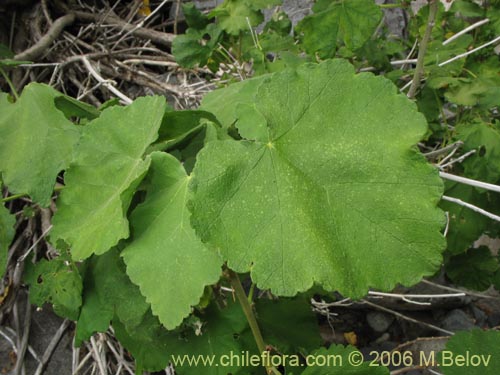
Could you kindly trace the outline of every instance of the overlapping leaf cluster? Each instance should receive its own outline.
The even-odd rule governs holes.
[[[498,111],[498,60],[490,55],[438,65],[497,33],[500,16],[493,6],[471,6],[457,0],[450,14],[441,9],[425,63],[427,83],[413,104],[389,80],[369,73],[355,74],[360,67],[383,71],[396,83],[406,73],[391,66],[390,60],[406,51],[402,42],[375,37],[383,13],[372,0],[318,1],[309,15],[291,32],[291,23],[283,12],[275,13],[259,35],[254,28],[263,21],[262,10],[277,1],[227,0],[206,17],[190,4],[184,7],[188,31],[174,41],[173,52],[183,66],[207,65],[213,69],[229,59],[251,62],[258,76],[206,95],[199,110],[176,112],[167,107],[163,97],[141,97],[126,107],[116,105],[97,110],[37,83],[26,87],[17,101],[0,93],[0,171],[3,183],[12,194],[27,194],[39,206],[49,205],[57,177],[66,185],[57,200],[50,241],[62,255],[51,261],[44,260],[28,267],[25,278],[31,286],[33,303],[51,302],[56,312],[77,321],[77,344],[112,324],[117,336],[134,356],[140,369],[162,370],[176,354],[224,354],[246,350],[257,352],[248,324],[239,306],[220,293],[222,266],[250,275],[253,285],[282,297],[278,302],[255,300],[255,312],[267,342],[279,352],[309,354],[320,346],[317,325],[304,295],[315,284],[353,298],[362,297],[370,287],[388,291],[398,283],[409,285],[436,272],[442,263],[444,210],[448,212],[447,275],[455,282],[481,289],[500,282],[497,258],[487,248],[469,249],[483,232],[495,236],[498,226],[476,212],[445,202],[438,203],[444,190],[436,168],[428,163],[415,146],[425,137],[427,145],[463,142],[462,154],[475,150],[474,154],[447,171],[495,184],[500,181]],[[499,212],[497,196],[472,186],[446,183],[447,195]],[[0,207],[0,265],[4,268],[7,247],[12,240],[14,218],[4,207]],[[487,15],[492,22],[474,38],[465,36],[443,48],[444,37]],[[427,15],[425,6],[413,19],[410,37],[419,38]],[[202,373],[258,373],[258,368],[208,367]],[[330,368],[286,369],[295,373],[314,374],[332,373]],[[352,348],[334,347],[316,353],[348,356]],[[388,369],[362,366],[351,373],[382,374]],[[198,374],[200,368],[177,365],[180,374]],[[470,278],[471,265],[479,276]],[[463,340],[475,344],[476,336]]]

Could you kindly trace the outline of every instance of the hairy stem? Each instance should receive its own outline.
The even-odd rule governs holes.
[[[250,327],[256,343],[260,354],[266,352],[266,346],[251,305],[243,288],[239,278],[237,274],[233,271],[229,269],[226,269],[226,275],[230,282],[236,296],[242,308]],[[266,370],[268,374],[281,375],[279,371],[275,368],[271,366],[266,366]]]
[[[411,86],[407,95],[409,99],[414,99],[417,91],[420,85],[420,82],[423,75],[424,65],[424,60],[426,53],[428,43],[430,39],[432,30],[434,26],[438,8],[438,0],[429,0],[429,14],[427,26],[423,37],[420,43],[419,47],[419,51],[418,55],[416,68],[414,74]]]

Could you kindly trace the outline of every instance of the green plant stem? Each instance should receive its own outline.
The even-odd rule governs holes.
[[[430,8],[427,26],[423,37],[420,43],[419,47],[419,51],[417,59],[417,63],[412,82],[409,91],[407,95],[409,99],[414,99],[417,91],[420,85],[420,82],[423,75],[424,67],[424,59],[426,54],[427,46],[431,36],[432,30],[434,26],[437,13],[438,9],[438,0],[429,0],[429,6]]]
[[[261,354],[267,351],[263,338],[254,313],[251,305],[243,288],[238,275],[233,271],[229,269],[226,269],[226,275],[242,308],[250,327],[256,343],[260,354]],[[271,366],[266,366],[266,370],[268,374],[281,375],[281,373],[275,368]]]
[[[376,4],[380,7],[379,8],[383,9],[400,8],[404,8],[409,7],[406,4],[402,3],[398,3],[394,4]]]
[[[1,66],[0,67],[0,74],[3,76],[7,83],[10,89],[16,100],[16,102],[19,98],[19,96],[12,82],[9,78],[8,76]]]
[[[5,198],[2,198],[1,201],[3,203],[9,202],[19,198],[21,198],[29,196],[29,194],[25,193],[19,193],[21,194],[17,194],[9,196]],[[64,186],[58,186],[54,188],[55,193],[64,189]]]

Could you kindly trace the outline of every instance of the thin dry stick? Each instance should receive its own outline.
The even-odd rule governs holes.
[[[14,59],[18,61],[23,61],[25,60],[30,61],[35,60],[46,52],[46,51],[55,39],[59,36],[63,29],[73,23],[75,19],[75,15],[71,13],[57,19],[52,25],[49,29],[47,33],[35,44],[26,50],[14,56]]]
[[[385,312],[389,313],[398,317],[405,320],[418,324],[423,325],[440,332],[444,333],[448,335],[454,335],[454,332],[449,331],[428,323],[414,319],[400,313],[391,309],[384,307],[363,299],[362,302],[368,305]]]
[[[451,174],[441,171],[440,170],[439,174],[441,178],[449,180],[476,187],[500,193],[500,186],[471,179]]]
[[[19,375],[24,372],[24,363],[25,355],[28,344],[28,340],[30,331],[31,319],[31,305],[27,297],[26,306],[26,312],[25,312],[23,336],[20,345],[18,349],[16,364],[14,372],[15,375]]]
[[[498,221],[500,222],[500,216],[491,213],[481,208],[471,204],[463,201],[457,198],[455,198],[443,195],[442,198],[443,200],[458,204],[459,205],[467,208],[473,211],[483,215],[493,220]]]
[[[68,327],[70,323],[69,319],[65,319],[51,340],[45,351],[37,368],[34,375],[41,375],[45,369],[61,338],[64,333]]]
[[[81,56],[81,61],[82,61],[89,72],[97,81],[101,83],[108,89],[118,97],[126,104],[130,104],[134,101],[128,97],[117,89],[101,76],[97,73],[97,72],[92,66],[89,61],[85,56]]]
[[[486,43],[476,48],[466,52],[458,55],[454,57],[439,64],[438,63],[439,68],[447,64],[462,58],[474,53],[490,45],[500,42],[500,35],[493,40]]]
[[[463,291],[459,289],[447,286],[442,285],[422,278],[421,282],[435,287],[444,290],[455,292],[463,292],[467,295],[476,297],[480,298],[493,299],[499,299],[500,297],[492,296],[482,293],[476,292],[472,292],[467,290]]]
[[[444,46],[455,40],[461,36],[478,27],[491,21],[487,18],[485,19],[477,22],[471,25],[457,33],[452,36],[448,39],[443,42],[442,45]]]
[[[417,91],[420,85],[420,80],[423,75],[424,67],[424,60],[427,48],[427,45],[430,39],[432,30],[434,26],[438,8],[438,0],[430,0],[429,3],[430,10],[429,11],[429,16],[427,26],[423,37],[419,47],[419,51],[417,60],[417,64],[411,85],[409,91],[407,95],[409,99],[414,99]]]

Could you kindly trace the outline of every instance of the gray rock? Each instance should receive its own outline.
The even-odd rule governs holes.
[[[368,325],[376,332],[380,333],[385,332],[394,321],[394,316],[384,313],[376,311],[367,313],[366,317]]]
[[[463,330],[469,330],[474,328],[474,323],[472,319],[462,310],[458,309],[454,309],[449,312],[444,318],[441,323],[442,328],[453,332]]]

